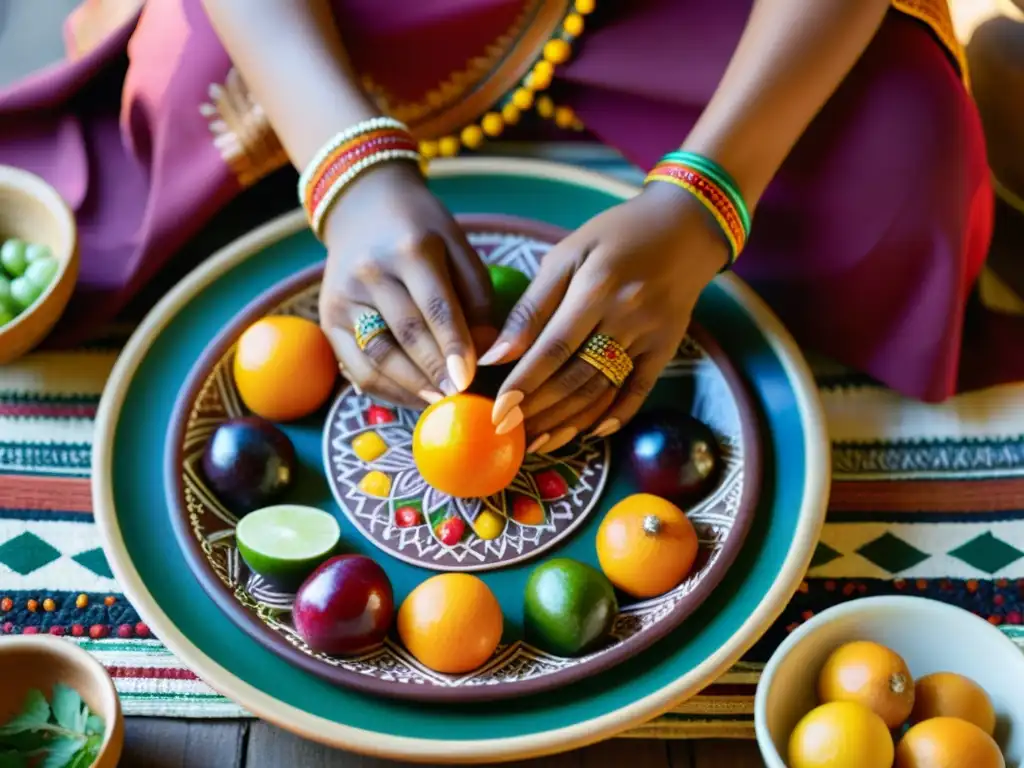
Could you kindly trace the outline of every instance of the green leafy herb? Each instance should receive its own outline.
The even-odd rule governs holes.
[[[93,714],[74,689],[59,683],[53,686],[52,701],[48,701],[40,690],[30,690],[20,713],[0,727],[0,768],[89,768],[95,761],[102,745],[105,726],[103,719]]]

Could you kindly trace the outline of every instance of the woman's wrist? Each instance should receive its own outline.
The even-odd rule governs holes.
[[[680,241],[689,240],[688,235],[696,225],[708,235],[708,247],[695,249],[691,252],[687,252],[686,257],[708,281],[730,265],[730,254],[729,245],[714,217],[709,213],[691,193],[673,184],[662,182],[652,182],[645,185],[640,197],[662,211],[666,219],[674,223],[678,228]]]

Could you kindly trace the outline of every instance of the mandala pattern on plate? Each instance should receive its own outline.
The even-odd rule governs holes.
[[[292,628],[290,613],[293,595],[277,591],[247,569],[236,548],[234,534],[237,519],[206,486],[199,467],[202,451],[213,430],[226,419],[247,415],[233,383],[230,349],[213,367],[189,408],[182,453],[181,482],[190,527],[211,570],[237,600],[284,643],[333,670],[398,686],[457,688],[503,687],[565,673],[581,665],[600,664],[601,657],[637,643],[646,633],[666,631],[678,623],[677,609],[712,574],[738,519],[744,488],[744,449],[737,401],[720,369],[698,344],[688,338],[663,374],[659,389],[673,379],[673,399],[686,398],[692,415],[709,426],[718,438],[725,467],[715,492],[687,512],[702,543],[697,567],[683,584],[663,596],[623,606],[607,645],[585,657],[558,658],[518,641],[499,647],[487,665],[464,676],[442,675],[423,666],[392,640],[357,657],[336,658],[312,651]],[[571,531],[597,501],[609,470],[607,446],[604,442],[571,446],[561,458],[530,457],[514,487],[551,508],[551,522],[538,526],[520,526],[523,532],[501,544],[481,541],[437,558],[444,549],[426,527],[411,536],[404,546],[419,555],[452,561],[456,570],[469,570],[494,547],[491,557],[520,558],[520,552],[535,554]],[[389,445],[376,466],[394,474],[393,491],[387,499],[371,499],[354,513],[341,504],[360,530],[382,536],[391,526],[394,500],[420,495],[426,509],[453,509],[469,521],[493,500],[479,500],[477,504],[432,493],[414,471],[408,441],[416,417],[408,411],[393,409],[394,421],[369,425],[364,420],[370,401],[348,389],[337,400],[325,430],[325,457],[330,453],[348,494],[368,467],[350,454],[350,436],[372,425]],[[468,238],[488,262],[506,264],[534,276],[538,261],[551,245],[525,236],[471,231]],[[290,314],[317,320],[318,283],[304,288],[270,309],[267,314]],[[566,479],[566,491],[560,498],[542,500],[535,475],[552,469]]]

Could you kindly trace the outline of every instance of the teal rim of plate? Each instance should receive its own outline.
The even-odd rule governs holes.
[[[304,227],[300,213],[293,213],[264,226],[217,254],[176,287],[148,316],[119,359],[99,408],[94,456],[93,507],[112,569],[128,596],[166,645],[212,686],[256,714],[304,736],[341,747],[394,758],[435,759],[451,762],[516,758],[562,750],[598,740],[654,716],[711,682],[746,651],[773,622],[801,582],[823,524],[830,472],[829,445],[814,382],[794,343],[774,316],[747,287],[731,274],[718,279],[703,295],[695,317],[709,329],[753,385],[766,427],[765,497],[740,556],[716,592],[728,600],[710,598],[683,626],[652,648],[609,671],[543,696],[485,704],[425,706],[382,699],[341,689],[293,667],[252,640],[218,609],[196,581],[177,546],[163,499],[163,437],[178,389],[210,338],[259,293],[325,256],[322,247]],[[544,161],[461,159],[435,165],[431,186],[453,212],[509,214],[571,228],[635,193],[634,187],[591,172]],[[113,462],[114,448],[132,462]]]

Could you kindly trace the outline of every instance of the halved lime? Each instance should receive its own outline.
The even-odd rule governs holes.
[[[334,553],[340,539],[340,526],[334,516],[319,509],[302,505],[282,504],[257,509],[243,517],[236,528],[236,540],[239,551],[246,564],[255,572],[277,587],[288,590],[297,589],[309,574]]]

